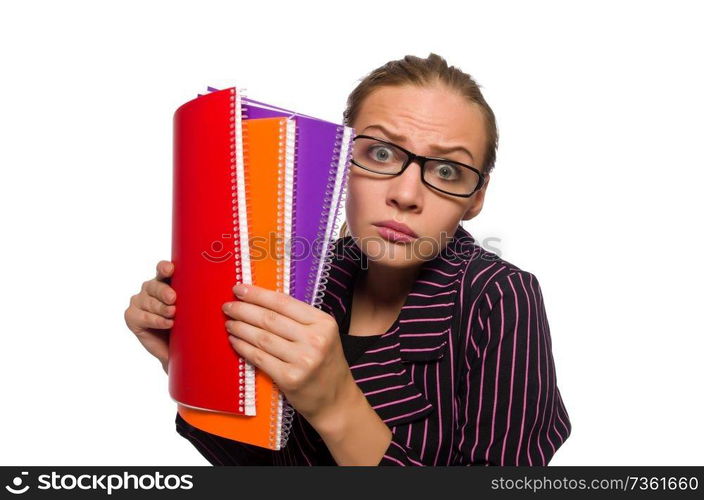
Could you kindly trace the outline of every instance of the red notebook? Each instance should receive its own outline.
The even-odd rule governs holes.
[[[171,283],[178,296],[178,310],[170,336],[169,393],[174,400],[189,407],[246,415],[255,415],[255,368],[238,355],[229,342],[225,322],[228,318],[222,311],[222,303],[237,300],[232,289],[236,282],[251,283],[247,242],[240,241],[240,233],[247,234],[246,228],[240,232],[239,219],[246,225],[246,208],[243,194],[241,97],[234,87],[228,91],[203,95],[179,107],[174,116],[172,253],[175,270]]]

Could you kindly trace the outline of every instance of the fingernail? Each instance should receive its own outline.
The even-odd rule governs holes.
[[[243,298],[246,293],[247,293],[247,286],[241,283],[238,283],[233,289],[233,290],[235,294],[238,298]]]

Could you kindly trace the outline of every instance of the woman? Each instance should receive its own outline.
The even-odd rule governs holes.
[[[234,291],[242,300],[223,304],[232,346],[238,353],[269,374],[296,411],[287,447],[277,452],[217,437],[191,426],[177,414],[177,429],[214,465],[546,465],[571,432],[571,425],[557,385],[548,324],[538,278],[477,245],[459,221],[475,218],[481,210],[494,163],[498,136],[493,113],[473,79],[435,54],[425,59],[409,56],[380,67],[367,76],[349,96],[344,122],[356,130],[346,206],[346,224],[337,245],[321,310],[283,294],[253,286],[236,285]],[[146,281],[125,312],[126,323],[148,350],[168,368],[168,329],[173,325],[176,294],[167,281],[174,271],[173,263],[160,261],[156,278]]]

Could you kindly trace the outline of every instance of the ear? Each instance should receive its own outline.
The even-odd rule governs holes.
[[[482,209],[485,195],[490,179],[490,173],[485,176],[485,181],[481,189],[473,194],[470,198],[470,203],[463,216],[461,220],[469,220],[473,218],[479,214]]]

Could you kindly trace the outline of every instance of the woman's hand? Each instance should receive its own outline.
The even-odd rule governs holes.
[[[240,300],[223,304],[223,311],[232,319],[225,322],[232,345],[238,353],[257,368],[267,373],[286,397],[288,401],[314,428],[330,420],[338,409],[352,399],[358,389],[342,350],[337,323],[332,316],[289,295],[253,285],[237,284],[233,290]]]
[[[164,371],[168,373],[169,343],[170,329],[173,325],[173,318],[175,314],[175,307],[176,293],[167,283],[174,271],[174,266],[172,262],[163,260],[157,264],[157,273],[156,277],[143,283],[140,292],[130,298],[130,303],[124,314],[125,321],[129,329],[134,333],[145,349],[161,362]]]

